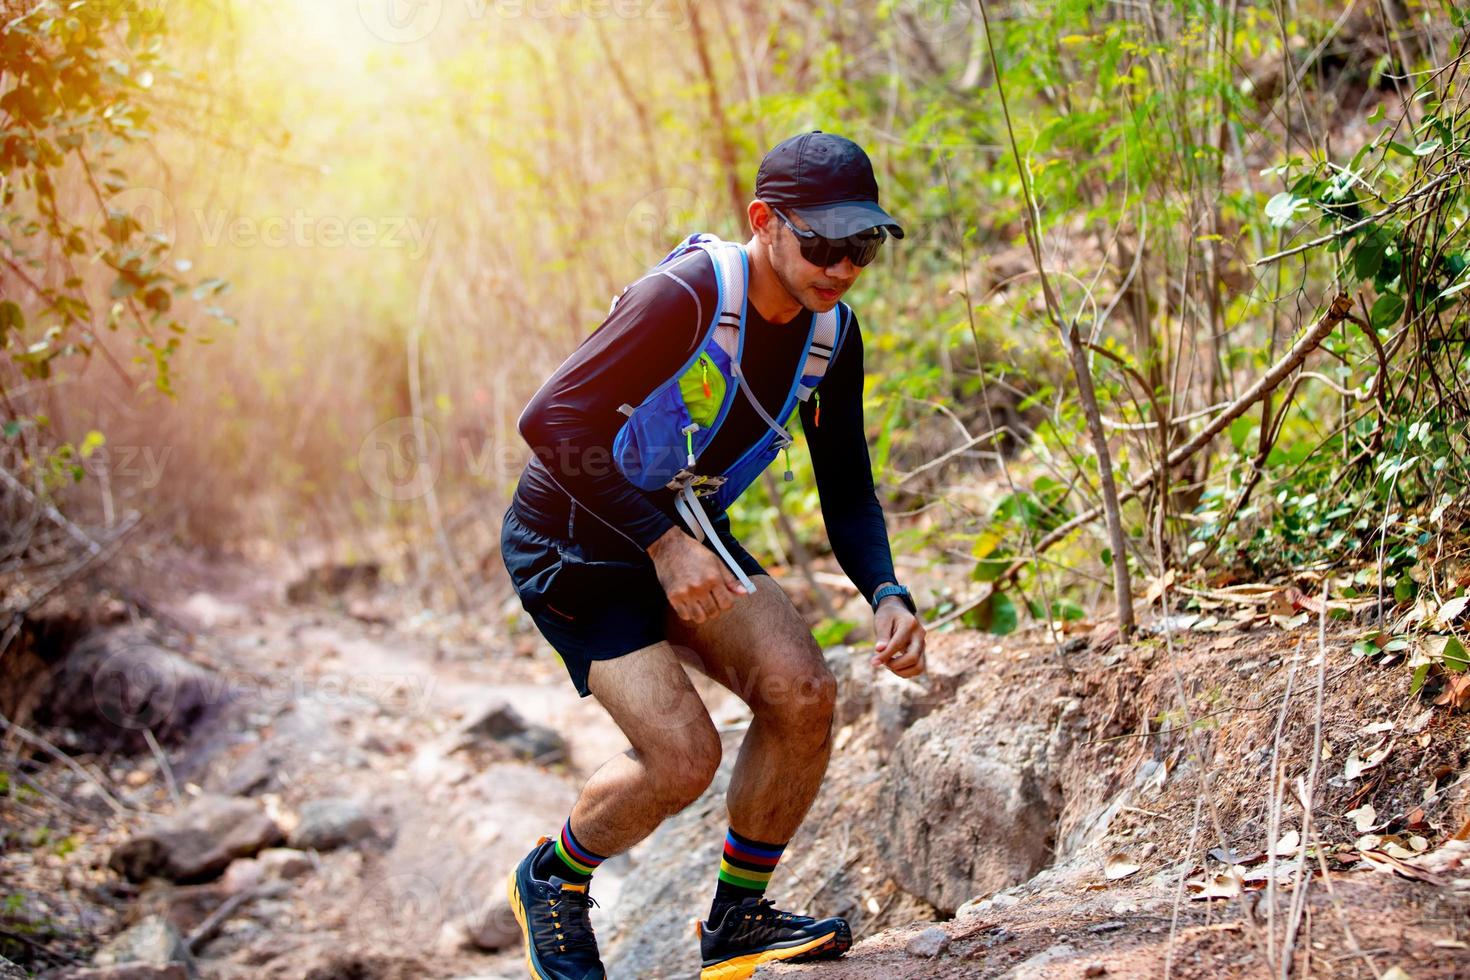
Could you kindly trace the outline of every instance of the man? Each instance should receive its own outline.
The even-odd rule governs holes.
[[[771,446],[793,402],[793,373],[808,366],[818,322],[846,323],[800,410],[832,549],[846,574],[874,604],[875,664],[908,678],[924,670],[925,632],[908,591],[896,584],[882,509],[875,495],[862,417],[863,351],[857,320],[839,303],[888,233],[902,238],[903,230],[880,206],[871,164],[857,143],[815,131],[784,140],[763,159],[747,214],[753,235],[743,247],[748,266],[743,312],[720,313],[739,286],[740,264],[723,267],[717,249],[691,249],[627,288],[605,321],[545,383],[521,416],[519,429],[534,451],[503,521],[502,555],[524,606],[563,660],[581,696],[595,694],[632,744],[589,778],[556,841],[544,837],[509,877],[510,900],[526,937],[528,967],[536,978],[604,977],[588,915],[590,878],[601,861],[630,848],[704,793],[721,761],[721,741],[675,650],[741,697],[754,712],[726,796],[730,823],[709,917],[699,925],[704,980],[738,980],[767,960],[839,957],[852,942],[846,922],[783,913],[763,897],[766,884],[818,791],[828,763],[835,682],[811,633],[785,593],[732,536],[723,511],[702,526],[669,488],[646,491],[629,482],[625,427],[663,392],[681,397],[669,379],[689,377],[688,396],[726,407],[698,433],[708,441],[696,450],[693,424],[684,426],[689,465],[670,486],[701,485],[715,475],[737,472],[757,444]],[[741,320],[742,343],[703,363],[720,317]]]

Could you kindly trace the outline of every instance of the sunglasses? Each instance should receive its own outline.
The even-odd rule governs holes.
[[[840,239],[830,239],[822,236],[813,231],[799,229],[780,210],[771,209],[795,235],[803,258],[812,265],[822,268],[840,264],[844,258],[850,259],[855,266],[864,267],[870,264],[876,257],[881,244],[886,240],[886,234],[881,228]]]

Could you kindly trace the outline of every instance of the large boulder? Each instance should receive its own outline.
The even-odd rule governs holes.
[[[1051,862],[1062,799],[1049,759],[1053,742],[1047,718],[1017,720],[978,692],[916,722],[899,741],[884,773],[877,800],[879,819],[870,824],[886,869],[901,888],[921,897],[949,915],[974,895],[992,893],[1026,880]]]
[[[181,743],[197,726],[218,715],[234,696],[226,678],[148,640],[129,628],[94,633],[81,641],[58,666],[39,717],[44,725],[71,730],[71,744],[89,751],[138,753],[149,751],[145,731],[150,731],[163,744]]]
[[[260,849],[282,842],[281,830],[256,801],[205,794],[197,798],[176,814],[158,820],[114,849],[109,858],[109,868],[133,881],[140,881],[156,876],[183,883],[204,881],[216,877],[236,858],[255,855]]]

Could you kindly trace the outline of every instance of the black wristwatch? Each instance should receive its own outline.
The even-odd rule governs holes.
[[[900,585],[888,584],[879,588],[872,597],[872,605],[875,613],[882,599],[892,596],[898,596],[912,614],[917,615],[916,605],[909,590]]]

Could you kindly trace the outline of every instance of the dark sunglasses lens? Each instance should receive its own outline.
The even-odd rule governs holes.
[[[802,256],[808,262],[822,268],[838,264],[845,258],[850,258],[855,266],[863,267],[874,261],[885,236],[875,236],[834,240],[823,238],[799,239]]]
[[[884,236],[875,236],[870,238],[854,239],[849,242],[848,253],[855,266],[865,267],[875,259],[884,240]]]

